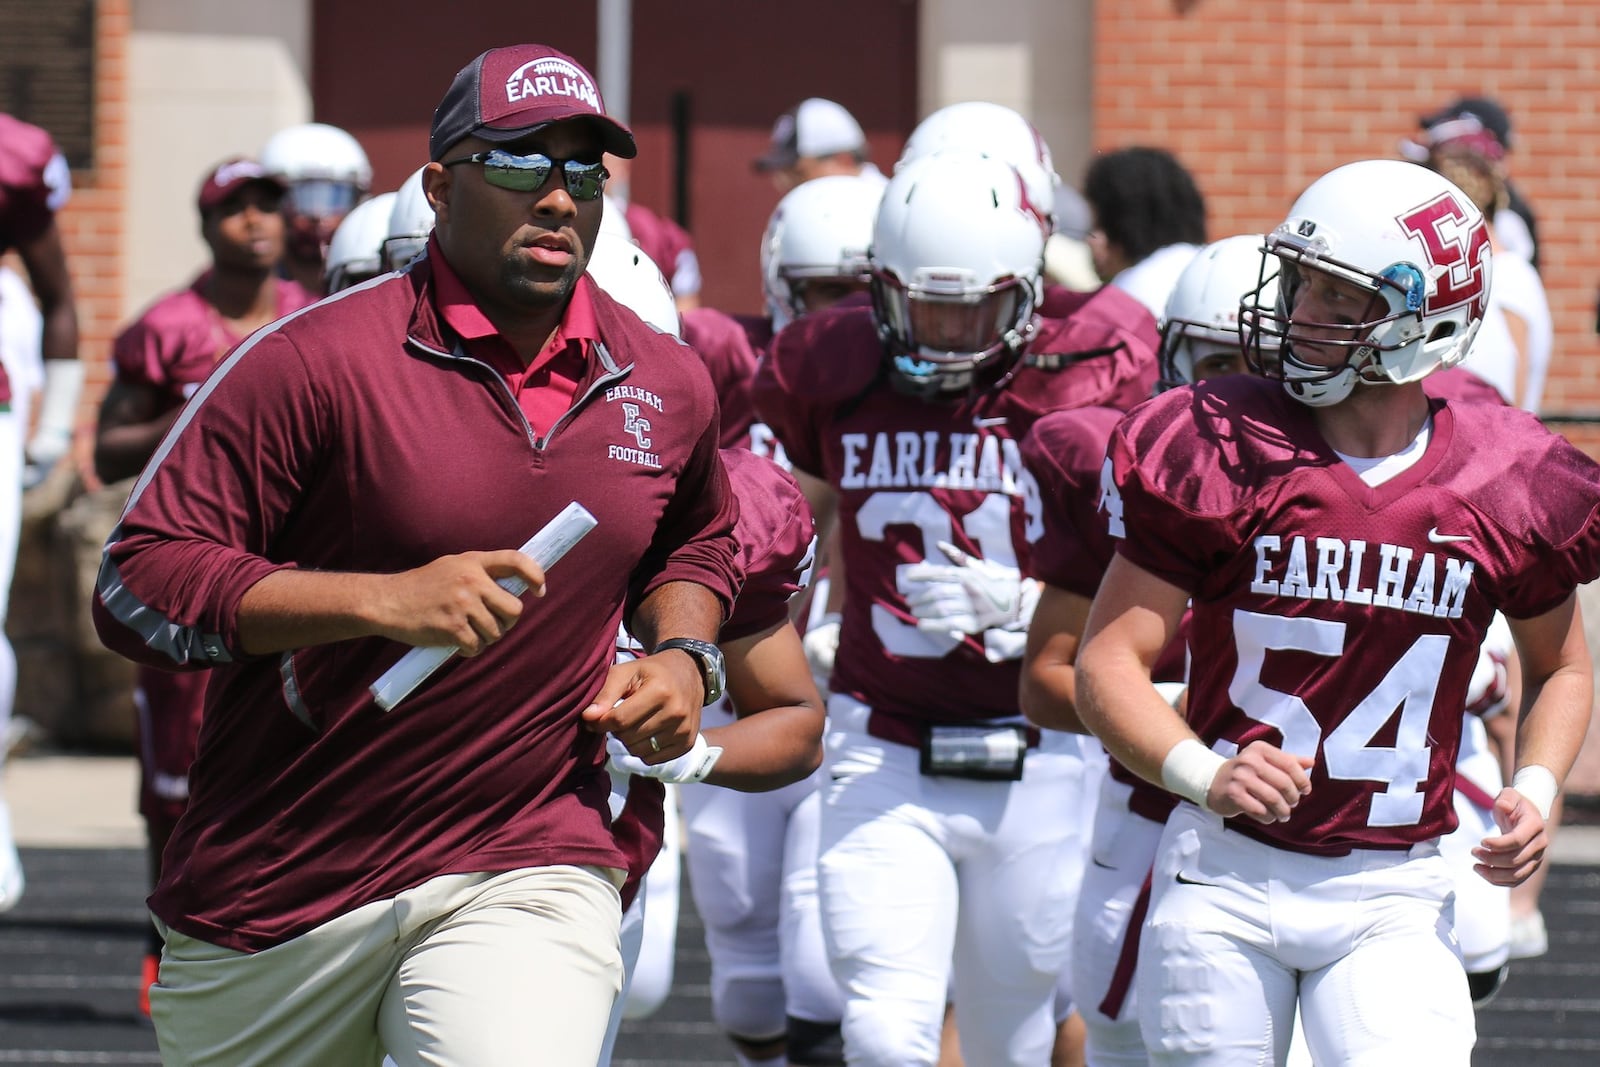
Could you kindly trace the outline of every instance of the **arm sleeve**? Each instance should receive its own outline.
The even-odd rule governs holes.
[[[1541,516],[1533,503],[1535,524],[1528,564],[1507,583],[1500,610],[1512,618],[1525,619],[1539,616],[1559,605],[1576,587],[1600,577],[1600,467],[1565,441],[1557,440],[1537,467],[1538,500],[1550,502]]]
[[[1112,536],[1117,538],[1116,551],[1148,572],[1192,593],[1201,579],[1208,571],[1209,546],[1217,540],[1214,522],[1189,511],[1163,494],[1152,473],[1154,461],[1147,455],[1141,464],[1139,451],[1131,440],[1130,421],[1125,421],[1113,432],[1108,452],[1108,477],[1102,478],[1103,506]]]
[[[233,353],[194,398],[163,441],[132,492],[125,512],[106,543],[96,584],[95,623],[106,646],[136,661],[168,669],[205,668],[242,659],[237,624],[238,603],[247,589],[269,574],[292,565],[273,559],[272,545],[323,456],[328,413],[300,354],[280,333],[259,334]]]
[[[1037,423],[1021,447],[1024,464],[1037,482],[1042,506],[1042,535],[1027,547],[1025,572],[1050,585],[1092,599],[1115,549],[1101,510],[1100,475],[1103,468],[1109,422],[1097,418],[1098,408],[1056,413]],[[1097,431],[1096,422],[1106,424]]]
[[[807,586],[816,551],[815,522],[804,496],[792,476],[766,459],[752,455],[740,459],[740,468],[730,467],[741,502],[741,514],[736,533],[745,563],[745,578],[732,612],[718,639],[729,642],[765,631],[787,619],[791,599]],[[760,468],[748,475],[745,471],[759,464]]]
[[[0,230],[13,245],[25,244],[36,239],[51,226],[56,215],[69,200],[71,191],[70,169],[64,157],[44,132],[33,127],[27,127],[22,139],[26,142],[18,148],[27,160],[27,180],[14,183],[9,190],[4,218],[0,218]]]
[[[112,351],[113,372],[117,380],[128,384],[147,385],[162,389],[168,388],[170,383],[167,368],[171,356],[164,350],[162,333],[152,327],[142,316],[121,332],[114,341]]]

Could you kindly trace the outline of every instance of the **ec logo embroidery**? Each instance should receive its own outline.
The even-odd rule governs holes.
[[[649,449],[651,442],[648,432],[651,428],[651,422],[641,417],[641,407],[637,404],[625,402],[622,406],[624,417],[623,431],[633,436],[640,449]]]

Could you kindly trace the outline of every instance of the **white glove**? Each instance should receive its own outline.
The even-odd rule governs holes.
[[[607,735],[607,768],[619,773],[655,778],[667,782],[683,784],[702,781],[712,770],[724,751],[721,747],[708,745],[703,736],[698,733],[693,744],[687,753],[661,764],[649,765],[629,751],[615,735]]]
[[[802,646],[815,683],[822,694],[826,696],[836,656],[840,634],[842,618],[839,613],[826,613],[815,625],[808,628],[802,639]]]
[[[907,595],[907,604],[923,632],[978,635],[990,629],[1025,630],[1039,599],[1039,582],[1023,578],[1018,568],[969,555],[950,543],[940,541],[938,547],[951,562],[948,566],[924,561],[902,571],[904,579],[919,586]]]

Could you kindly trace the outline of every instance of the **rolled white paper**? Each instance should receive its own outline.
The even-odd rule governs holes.
[[[453,646],[420,646],[411,649],[376,681],[369,688],[377,704],[386,711],[391,710],[459,650]],[[523,545],[521,550],[547,571],[598,524],[596,518],[577,501],[573,501]],[[527,591],[527,582],[518,576],[497,579],[498,585],[518,597]]]

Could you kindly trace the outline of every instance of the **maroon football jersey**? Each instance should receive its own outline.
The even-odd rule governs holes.
[[[1484,378],[1461,365],[1436,371],[1423,380],[1424,391],[1430,396],[1457,402],[1487,403],[1503,406],[1508,403],[1500,392]]]
[[[663,274],[675,296],[687,296],[697,294],[701,287],[700,267],[691,236],[675,222],[635,202],[629,202],[625,208],[624,215],[634,241],[651,259]]]
[[[1125,414],[1112,408],[1095,407],[1051,413],[1037,422],[1022,444],[1023,461],[1037,482],[1044,513],[1039,538],[1028,546],[1026,572],[1048,584],[1092,600],[1111,560],[1115,543],[1108,533],[1101,507],[1101,480],[1107,446],[1112,430]],[[1112,757],[1109,771],[1116,779],[1131,786],[1130,810],[1162,823],[1176,801],[1168,792],[1136,776]],[[1175,660],[1180,681],[1184,664],[1184,642],[1179,638],[1163,661]],[[1169,670],[1156,676],[1164,679]]]
[[[1314,759],[1313,786],[1288,822],[1266,826],[1235,818],[1234,828],[1285,848],[1321,854],[1361,848],[1402,848],[1454,828],[1451,794],[1467,689],[1482,639],[1496,608],[1517,619],[1549,612],[1600,570],[1600,467],[1524,413],[1504,406],[1431,400],[1432,433],[1418,463],[1379,487],[1370,487],[1324,443],[1309,414],[1272,381],[1237,375],[1162,395],[1131,414],[1114,432],[1109,457],[1115,484],[1106,506],[1119,551],[1137,565],[1189,591],[1192,599],[1190,722],[1202,739],[1227,754],[1259,738]]]
[[[743,448],[786,464],[770,430],[757,417],[751,396],[756,366],[765,349],[758,344],[759,329],[717,309],[702,307],[682,313],[682,334],[684,341],[699,354],[706,364],[718,396],[720,412],[720,445],[725,448]],[[769,322],[765,339],[770,342],[771,332]]]
[[[1098,289],[1085,292],[1046,282],[1038,310],[1043,317],[1053,319],[1067,319],[1079,313],[1082,308],[1092,300],[1097,301],[1102,313],[1120,320],[1126,328],[1144,338],[1152,345],[1159,347],[1159,328],[1155,319],[1140,301],[1116,286],[1105,285]]]
[[[1022,460],[1038,484],[1043,518],[1035,539],[1026,548],[1024,572],[1050,585],[1092,599],[1115,549],[1099,510],[1101,474],[1110,433],[1125,413],[1113,408],[1093,407],[1053,412],[1038,421],[1022,443]]]
[[[1020,443],[1034,423],[1049,411],[1106,403],[1109,398],[1146,395],[1153,376],[1153,354],[1117,323],[1090,313],[1069,321],[1043,320],[1029,352],[1052,358],[1019,366],[1004,384],[949,403],[925,401],[897,392],[883,371],[885,355],[869,308],[839,307],[799,319],[780,332],[756,379],[756,405],[799,469],[824,480],[838,491],[838,526],[847,582],[841,636],[832,684],[883,713],[921,721],[952,722],[1015,716],[1019,665],[1002,633],[963,637],[919,631],[907,606],[906,569],[925,560],[946,562],[937,542],[946,541],[978,557],[1018,567],[1025,544],[1038,539],[1044,511],[1035,482],[1021,460]]]
[[[153,387],[164,395],[163,411],[181,405],[209,375],[225,354],[245,338],[231,330],[204,296],[210,271],[200,274],[189,287],[164,295],[119,334],[114,343],[112,355],[114,373],[119,381]],[[276,283],[276,314],[281,317],[317,301],[318,297],[293,281],[278,279]]]

